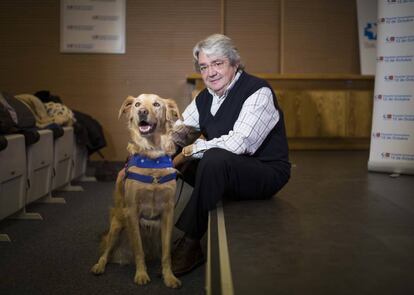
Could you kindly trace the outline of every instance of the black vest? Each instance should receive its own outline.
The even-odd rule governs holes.
[[[262,87],[267,87],[271,89],[274,100],[274,104],[279,113],[279,121],[266,138],[260,147],[252,156],[257,158],[262,161],[276,166],[290,170],[290,165],[288,157],[288,147],[285,129],[283,111],[279,108],[276,97],[271,87],[266,81],[250,75],[243,71],[241,75],[229,92],[226,98],[214,116],[210,112],[213,97],[205,88],[196,98],[196,103],[199,114],[199,121],[202,134],[208,140],[228,134],[234,127],[235,122],[238,118],[243,105],[246,99]]]

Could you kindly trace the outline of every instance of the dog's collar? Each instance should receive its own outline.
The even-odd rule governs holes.
[[[134,180],[146,183],[155,184],[160,184],[176,179],[176,172],[160,177],[157,177],[149,175],[145,175],[129,171],[130,166],[135,166],[141,168],[151,168],[156,169],[173,168],[171,156],[166,155],[155,159],[151,159],[147,157],[141,156],[135,153],[128,161],[128,165],[127,163],[125,178]]]
[[[163,156],[155,159],[153,159],[136,154],[134,154],[128,161],[128,167],[134,166],[142,168],[152,168],[156,169],[165,168],[169,168],[173,167],[172,160],[170,156],[166,155]]]

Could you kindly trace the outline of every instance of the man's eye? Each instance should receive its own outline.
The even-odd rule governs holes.
[[[157,102],[154,102],[153,105],[154,107],[158,107],[161,105]]]
[[[208,68],[206,66],[200,66],[200,71],[204,71]]]
[[[139,107],[140,105],[139,101],[138,103],[137,101],[135,104],[135,107]]]
[[[224,63],[220,61],[218,61],[214,63],[214,66],[218,67],[222,65]]]

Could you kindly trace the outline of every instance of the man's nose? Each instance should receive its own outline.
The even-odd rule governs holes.
[[[216,69],[212,66],[210,65],[207,70],[208,72],[208,76],[213,76],[217,74],[217,73]]]

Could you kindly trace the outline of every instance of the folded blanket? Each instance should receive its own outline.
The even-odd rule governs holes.
[[[36,127],[43,128],[53,123],[55,123],[61,126],[72,126],[75,121],[75,119],[72,111],[66,106],[64,104],[51,102],[44,103],[37,97],[33,95],[29,94],[21,94],[14,96],[26,105],[31,110],[35,117],[36,121]]]
[[[35,118],[36,122],[36,126],[39,128],[43,128],[50,124],[54,123],[55,122],[53,117],[49,116],[45,105],[40,99],[33,95],[29,94],[18,94],[20,95],[15,95],[15,97],[26,105],[32,112]]]

